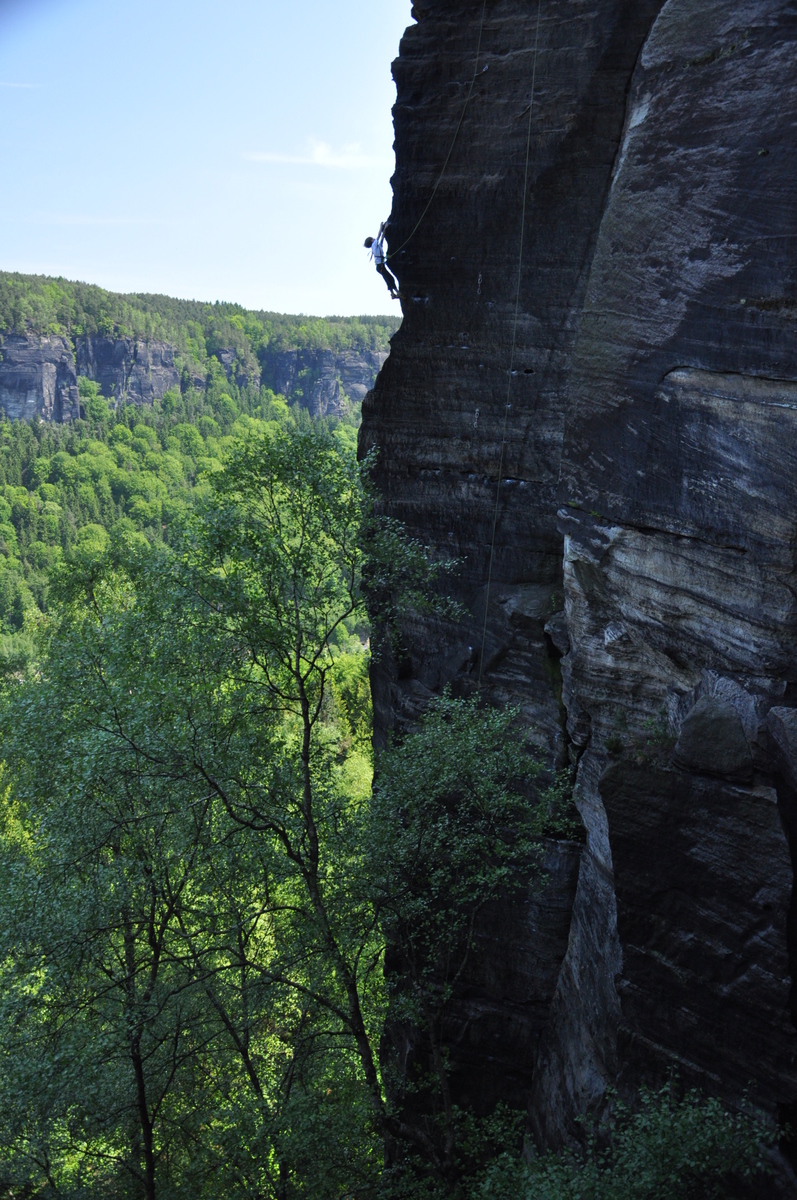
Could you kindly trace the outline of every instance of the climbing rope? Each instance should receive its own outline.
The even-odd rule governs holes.
[[[516,344],[516,336],[519,313],[526,218],[528,184],[533,111],[535,92],[542,0],[538,0],[538,7],[536,27],[525,163],[521,225],[515,308],[513,326],[506,400],[504,414],[495,503],[493,515],[484,618],[479,666],[479,687],[482,679],[493,568],[502,476],[507,434],[508,414],[511,404],[511,396]]]
[[[486,12],[487,0],[483,0],[474,71],[462,111],[460,115],[453,139],[441,170],[428,201],[410,234],[402,244],[385,256],[387,260],[392,259],[409,244],[422,224],[429,210],[444,176],[457,141],[479,72],[480,53]]]

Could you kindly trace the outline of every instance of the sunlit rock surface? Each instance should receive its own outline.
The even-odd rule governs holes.
[[[156,399],[161,399],[167,390],[180,387],[180,372],[175,363],[174,348],[167,343],[130,338],[94,337],[83,337],[76,340],[76,364],[78,373],[97,382],[103,395],[111,399],[140,404],[150,404]]]
[[[74,358],[71,345],[66,338],[6,335],[0,346],[0,405],[8,417],[14,419],[30,419],[37,415],[43,420],[67,421],[78,415],[78,394]]]
[[[119,336],[42,337],[31,333],[10,333],[0,338],[0,405],[10,419],[29,419],[36,416],[45,421],[65,422],[80,416],[76,376],[85,376],[98,384],[103,396],[112,401],[147,405],[161,399],[168,390],[204,389],[207,381],[205,370],[192,360],[182,361],[178,350],[170,343]],[[387,355],[373,350],[275,350],[265,347],[258,363],[252,354],[233,348],[219,348],[215,355],[227,378],[240,387],[265,385],[308,410],[313,417],[342,416],[366,395]]]
[[[314,416],[342,415],[349,401],[362,402],[387,356],[383,351],[334,351],[329,349],[313,350],[266,351],[262,363],[262,382],[277,392],[296,399]]]

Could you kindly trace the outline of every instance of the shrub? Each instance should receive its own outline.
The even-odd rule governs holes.
[[[748,1179],[766,1173],[765,1147],[774,1143],[777,1134],[751,1114],[729,1112],[720,1101],[691,1089],[681,1096],[674,1080],[657,1091],[641,1089],[637,1112],[615,1100],[611,1117],[601,1128],[591,1127],[585,1150],[580,1153],[542,1156],[529,1166],[505,1154],[493,1163],[473,1195],[481,1200],[604,1200],[710,1200],[725,1196],[731,1180]]]

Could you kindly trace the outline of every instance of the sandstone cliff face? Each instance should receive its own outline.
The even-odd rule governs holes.
[[[0,405],[11,419],[29,419],[37,415],[45,420],[67,421],[77,416],[79,411],[77,381],[71,345],[66,339],[58,337],[28,337],[11,335],[3,338],[0,347]]]
[[[738,1105],[746,1088],[772,1121],[792,1116],[797,1094],[797,1048],[791,994],[797,948],[791,915],[797,790],[797,680],[795,666],[795,470],[797,237],[797,5],[779,0],[541,1],[516,351],[510,375],[526,142],[538,7],[524,0],[488,2],[476,85],[447,171],[422,226],[393,261],[403,292],[404,322],[364,413],[363,446],[380,446],[379,481],[387,508],[418,534],[465,559],[458,589],[472,616],[457,627],[408,624],[406,658],[373,678],[380,730],[407,719],[445,682],[467,691],[479,677],[489,698],[517,701],[553,759],[578,761],[576,794],[586,831],[567,934],[542,1016],[521,949],[503,943],[499,920],[486,932],[504,972],[500,983],[485,970],[463,993],[450,1033],[461,1089],[495,1094],[489,1039],[516,1056],[535,1134],[552,1145],[573,1134],[575,1115],[598,1103],[608,1083],[632,1089],[677,1067],[683,1077]],[[474,67],[482,3],[423,0],[395,63],[397,164],[390,243],[401,246],[421,214],[449,148]],[[528,942],[546,937],[546,915],[539,912]]]
[[[99,384],[102,394],[110,400],[149,405],[170,390],[190,385],[199,390],[206,386],[206,374],[195,363],[181,364],[172,345],[162,342],[107,336],[69,338],[7,334],[0,345],[0,405],[11,419],[38,417],[44,420],[67,421],[79,417],[77,375],[85,376]],[[313,416],[343,415],[350,401],[360,401],[365,397],[387,355],[374,351],[264,351],[260,364],[233,348],[219,348],[215,355],[228,378],[240,387],[267,385],[308,409]]]
[[[150,404],[156,399],[161,399],[166,391],[180,386],[180,372],[175,364],[174,347],[161,342],[148,342],[131,338],[83,337],[76,340],[76,372],[97,382],[103,395],[109,398],[140,404]]]
[[[0,406],[10,419],[29,419],[37,415],[41,420],[61,422],[77,419],[80,415],[77,376],[85,376],[97,382],[103,395],[110,399],[146,404],[161,398],[168,388],[180,388],[181,374],[175,363],[174,348],[166,343],[137,341],[129,338],[95,337],[78,337],[74,343],[67,337],[43,337],[33,334],[8,334],[3,337],[0,347]],[[203,378],[193,380],[194,385],[205,386]]]
[[[347,400],[359,401],[363,400],[388,355],[377,351],[345,351],[339,353],[326,349],[314,351],[293,350],[274,352],[267,350],[261,358],[262,382],[276,392],[297,400],[314,416],[343,415]]]

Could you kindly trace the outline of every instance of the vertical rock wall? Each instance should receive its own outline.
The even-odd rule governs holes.
[[[262,383],[293,401],[297,401],[315,417],[343,414],[348,401],[362,402],[387,357],[386,352],[370,350],[355,351],[301,350],[274,351],[267,349],[261,355]]]
[[[774,1120],[792,1111],[797,1092],[789,938],[797,742],[794,603],[797,257],[796,253],[797,6],[784,0],[540,0],[488,0],[475,86],[445,175],[419,228],[413,233],[449,150],[473,73],[482,4],[461,0],[418,2],[396,64],[396,169],[390,237],[405,319],[364,413],[362,447],[379,446],[378,478],[387,509],[417,534],[465,560],[456,586],[471,615],[456,627],[408,622],[406,657],[373,677],[379,728],[408,719],[444,682],[471,691],[479,677],[490,698],[516,701],[553,758],[578,760],[577,796],[587,833],[565,947],[544,1013],[501,1004],[524,957],[493,930],[493,951],[505,974],[462,999],[461,1026],[470,1030],[467,1056],[451,1031],[463,1087],[486,1069],[475,1016],[488,1001],[505,1046],[520,1045],[535,1021],[536,1057],[522,1079],[538,1137],[556,1145],[612,1082],[631,1089],[677,1066],[682,1076],[737,1104],[749,1083],[757,1105]],[[536,76],[514,369],[510,375],[531,77]]]
[[[79,417],[78,374],[97,382],[103,395],[112,401],[145,405],[161,399],[167,391],[190,385],[201,391],[207,385],[207,365],[180,359],[179,351],[169,343],[118,336],[80,336],[72,340],[66,337],[45,337],[30,333],[12,333],[0,338],[0,406],[11,419],[29,419],[37,415],[41,420],[68,421]],[[376,350],[272,350],[266,346],[259,364],[252,354],[231,348],[216,348],[215,355],[226,376],[240,387],[265,385],[286,396],[290,403],[298,403],[316,417],[341,416],[350,410],[350,402],[364,399],[387,355]]]
[[[616,963],[606,970],[605,991],[615,986],[620,1010],[607,1033],[617,1070],[633,1077],[660,1077],[670,1065],[733,1103],[750,1083],[755,1100],[773,1115],[789,1113],[797,1095],[797,1040],[789,1010],[790,977],[787,926],[793,879],[788,839],[793,823],[793,796],[766,725],[770,709],[795,703],[795,420],[797,365],[792,304],[797,284],[797,150],[793,134],[797,105],[797,6],[773,0],[744,3],[669,0],[644,45],[629,97],[624,134],[602,220],[574,355],[563,452],[562,497],[579,506],[562,514],[568,621],[573,646],[564,669],[574,735],[583,744],[581,801],[605,883],[576,906],[573,944],[617,905]],[[582,1048],[558,1040],[548,1081],[577,1093]],[[562,980],[561,1007],[573,1006],[576,959]]]
[[[0,406],[11,419],[29,419],[37,415],[44,420],[67,421],[79,415],[77,380],[71,345],[66,339],[59,337],[29,337],[12,335],[4,338],[0,352]]]
[[[137,404],[150,404],[156,399],[161,399],[167,390],[180,388],[180,372],[175,363],[174,348],[168,344],[154,341],[149,342],[132,338],[82,337],[76,340],[76,372],[97,382],[104,396]]]

